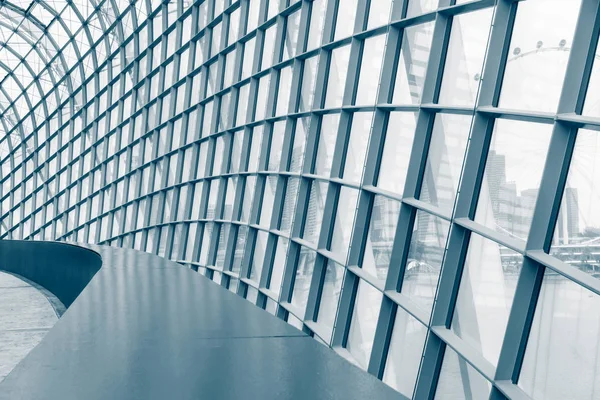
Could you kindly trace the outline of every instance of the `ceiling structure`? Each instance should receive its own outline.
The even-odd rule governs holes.
[[[78,0],[74,1],[1,1],[0,7],[0,137],[10,135],[10,141],[3,141],[0,147],[0,158],[15,150],[14,157],[20,157],[18,145],[40,122],[49,118],[59,105],[66,101],[106,60],[118,47],[146,18],[151,9],[161,3],[146,1],[131,2],[119,0],[94,1]],[[131,52],[124,57],[134,57],[137,46],[131,46]],[[84,89],[79,97],[83,104],[86,100],[86,93]],[[77,109],[77,103],[69,105]]]

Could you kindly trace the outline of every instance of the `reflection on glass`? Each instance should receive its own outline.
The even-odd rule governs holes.
[[[387,276],[398,219],[400,207],[400,202],[381,196],[377,195],[374,199],[371,213],[369,229],[362,264],[362,269],[384,284]]]
[[[306,138],[310,123],[310,119],[311,118],[307,117],[297,119],[295,130],[293,143],[292,154],[289,166],[289,172],[301,172],[304,160],[304,154],[306,143]]]
[[[248,233],[248,226],[240,226],[238,230],[235,247],[233,261],[231,268],[231,272],[238,273],[240,272],[244,254],[247,235]]]
[[[331,108],[340,107],[342,104],[350,56],[350,45],[346,45],[337,48],[331,51],[330,66],[325,99],[325,108]]]
[[[431,22],[423,24],[409,27],[404,29],[400,54],[394,87],[392,104],[419,104],[421,99],[421,94],[425,78],[425,74],[428,61],[431,44],[434,23]]]
[[[269,151],[269,158],[267,170],[271,171],[278,171],[279,169],[282,153],[285,131],[285,121],[278,121],[273,124],[271,138],[271,143]]]
[[[267,298],[266,303],[265,310],[271,314],[272,315],[276,315],[277,311],[277,306],[278,306],[277,302],[276,302],[270,298]]]
[[[245,188],[242,203],[241,217],[241,221],[248,222],[251,212],[256,184],[256,176],[248,176],[246,179]]]
[[[404,278],[401,291],[429,313],[431,313],[446,246],[449,229],[449,222],[420,210],[416,214],[405,270]]]
[[[379,0],[377,1],[371,1],[368,19],[367,29],[371,29],[379,26],[384,25],[389,22],[392,8],[392,4],[393,0]]]
[[[331,242],[331,251],[337,255],[340,260],[346,260],[347,254],[349,249],[352,230],[359,192],[358,190],[343,186],[340,191],[334,227]]]
[[[471,106],[475,104],[476,97],[481,77],[483,64],[493,12],[493,8],[488,8],[483,10],[455,16],[452,21],[452,27],[444,69],[444,73],[438,103],[442,104]]]
[[[326,177],[330,176],[336,141],[338,133],[338,128],[340,116],[339,114],[325,114],[322,118],[316,157],[314,169],[314,174]]]
[[[286,261],[289,241],[288,239],[282,237],[278,237],[275,255],[269,284],[268,288],[275,293],[279,295],[283,278],[284,269]]]
[[[301,112],[310,110],[312,107],[315,88],[317,68],[318,62],[318,56],[314,56],[307,59],[304,62],[303,74],[301,87],[300,100],[298,106],[298,111]]]
[[[260,279],[262,274],[266,248],[268,237],[268,233],[263,231],[257,231],[256,238],[253,251],[254,251],[250,272],[250,279],[258,284],[260,283]]]
[[[262,55],[261,70],[268,68],[272,65],[273,61],[275,44],[276,38],[276,26],[274,25],[269,28],[265,30],[264,35],[263,48]]]
[[[383,381],[408,398],[412,398],[414,389],[416,382],[424,346],[427,334],[427,328],[416,319],[409,314],[400,307],[397,307],[396,315],[392,335],[390,342],[385,369],[383,377]]]
[[[355,183],[360,183],[361,181],[367,150],[373,117],[373,112],[357,112],[353,114],[349,141],[347,149],[345,164],[343,175],[343,179]]]
[[[556,227],[554,233],[554,238],[551,249],[551,254],[563,261],[595,277],[600,279],[600,210],[598,206],[600,202],[600,132],[582,129],[578,132],[569,172]]]
[[[252,172],[258,171],[260,151],[263,138],[263,125],[259,125],[254,128],[253,133],[251,139],[251,143],[250,152],[247,171]]]
[[[319,237],[327,191],[328,184],[326,182],[318,181],[312,181],[311,188],[307,211],[306,220],[302,237],[306,240],[315,244],[317,243]]]
[[[221,272],[219,271],[215,271],[214,270],[212,279],[216,284],[220,285],[222,280],[222,276],[223,276]]]
[[[382,189],[392,192],[398,195],[402,195],[403,193],[413,142],[415,131],[417,115],[415,113],[397,112],[390,112],[389,119],[384,145],[383,152],[380,164],[379,176],[377,180],[377,186]]]
[[[259,224],[264,227],[270,228],[271,224],[271,220],[273,208],[273,204],[277,185],[277,176],[273,175],[269,175],[266,179],[265,184],[263,197],[262,202],[260,219]]]
[[[354,24],[357,10],[358,0],[344,0],[343,6],[338,8],[337,17],[337,21],[335,25],[335,35],[334,40],[342,39],[353,34]]]
[[[376,103],[379,84],[379,78],[382,66],[387,34],[382,34],[365,39],[357,91],[355,105],[371,105]]]
[[[275,115],[278,116],[287,114],[289,109],[290,95],[292,83],[292,68],[293,67],[289,66],[281,69],[279,75],[278,90],[276,100],[276,110]]]
[[[587,116],[600,117],[600,41],[597,46],[596,53],[586,96],[582,114]]]
[[[258,91],[255,106],[255,116],[254,121],[259,121],[271,116],[272,111],[267,109],[268,96],[271,74],[263,75],[259,80]]]
[[[253,62],[256,44],[256,39],[257,38],[253,37],[245,43],[244,47],[244,51],[242,69],[242,74],[241,76],[243,80],[248,77],[252,74]]]
[[[228,289],[232,292],[235,293],[237,293],[237,291],[239,283],[239,279],[235,278],[230,278],[229,283]]]
[[[246,299],[251,303],[255,305],[258,297],[258,290],[255,288],[251,286],[248,286],[246,295]]]
[[[204,229],[203,236],[200,248],[201,249],[199,263],[204,266],[208,265],[207,264],[208,252],[210,248],[211,236],[214,223],[204,223]],[[152,252],[151,248],[152,244],[150,244],[150,237],[147,246],[147,252],[149,249],[151,253]]]
[[[445,114],[441,113],[436,115],[420,195],[420,199],[440,208],[449,214],[453,208],[469,134],[472,116]]]
[[[286,23],[286,34],[284,39],[283,54],[283,60],[290,58],[295,57],[299,30],[300,16],[300,11],[298,11],[288,16]],[[275,2],[269,2],[272,3],[277,3]]]
[[[491,391],[491,384],[469,364],[450,347],[446,346],[444,357],[435,396],[435,400],[445,400],[466,399],[471,400],[488,399]]]
[[[518,4],[517,14],[515,20],[508,58],[506,64],[499,105],[503,108],[552,112],[556,111],[566,69],[580,6],[582,0],[570,0],[568,4],[561,0],[530,0]]]
[[[287,180],[283,209],[279,229],[279,230],[289,235],[294,217],[294,211],[295,211],[297,195],[300,182],[299,178],[291,177]]]
[[[314,264],[316,257],[316,252],[303,247],[302,246],[297,264],[295,278],[292,295],[291,304],[297,307],[304,313],[308,298],[312,276],[314,268]]]
[[[307,46],[307,51],[309,51],[320,46],[323,30],[324,23],[326,12],[327,4],[327,0],[315,0],[311,2],[311,7],[310,26],[308,35]]]
[[[406,16],[407,18],[424,14],[435,10],[438,6],[439,0],[409,0],[408,5]]]
[[[485,173],[479,198],[475,221],[480,223],[497,231],[515,238],[526,240],[531,223],[552,130],[552,125],[536,124],[517,121],[498,119],[495,124],[492,140],[486,163]]]
[[[288,315],[287,322],[292,326],[293,326],[298,329],[301,330],[303,329],[303,321],[293,315],[294,314],[290,313]]]
[[[339,298],[341,291],[345,268],[340,265],[330,260],[327,263],[322,293],[318,313],[317,322],[322,329],[319,332],[326,341],[330,342],[332,334],[338,305]]]
[[[223,224],[220,229],[218,246],[217,248],[217,252],[215,264],[215,267],[219,269],[223,269],[227,242],[228,236],[229,234],[230,224]]]
[[[563,399],[596,399],[600,397],[600,323],[600,297],[566,278],[546,269],[528,342],[518,384],[528,395],[536,399],[558,400]]]
[[[471,234],[469,245],[462,276],[451,328],[462,339],[486,358],[493,366],[497,363],[519,274],[522,264],[522,256],[503,246],[475,234]]]
[[[382,293],[366,282],[360,279],[357,291],[346,347],[352,356],[357,365],[365,370],[367,369],[371,353],[376,327],[381,305],[382,297]]]

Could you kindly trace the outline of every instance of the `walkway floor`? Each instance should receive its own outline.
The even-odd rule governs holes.
[[[10,274],[0,272],[0,383],[17,364],[37,345],[56,322],[58,318],[54,309],[44,294],[24,281]]]

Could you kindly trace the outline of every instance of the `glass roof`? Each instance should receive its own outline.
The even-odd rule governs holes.
[[[130,2],[125,0],[23,1],[0,2],[0,137],[10,133],[9,147],[13,147],[31,132],[36,124],[44,120],[80,86],[133,31],[137,26],[143,22],[151,9],[161,3],[146,1]],[[0,157],[4,157],[12,148],[0,148]],[[32,118],[27,117],[33,109]]]

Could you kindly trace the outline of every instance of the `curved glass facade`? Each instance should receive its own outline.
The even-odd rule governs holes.
[[[349,0],[45,1],[0,3],[0,238],[77,241],[130,247],[176,260],[308,333],[410,398],[537,399],[599,398],[600,394],[600,191],[600,5],[597,0]]]

